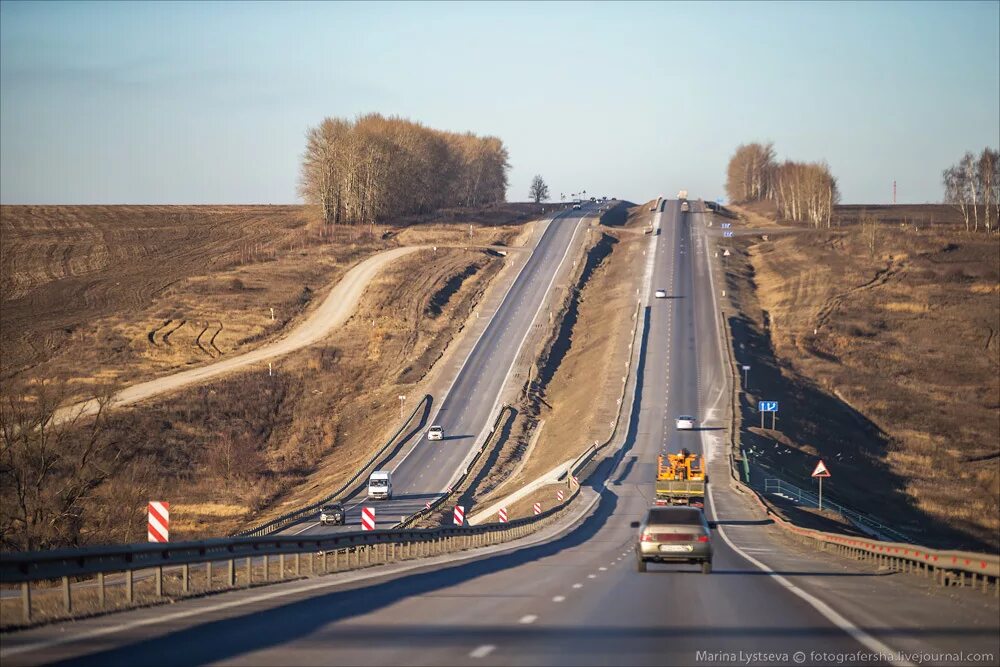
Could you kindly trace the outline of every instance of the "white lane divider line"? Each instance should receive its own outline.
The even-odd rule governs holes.
[[[579,589],[583,587],[583,584],[581,583],[574,583],[572,586],[572,588],[577,589]]]
[[[481,645],[469,653],[469,657],[480,659],[486,657],[496,649],[496,645]]]
[[[561,602],[565,600],[565,596],[557,595],[552,598],[553,603],[554,602]]]
[[[587,579],[592,579],[596,578],[596,575],[594,574],[590,574],[586,576],[589,578]]]
[[[607,569],[606,567],[602,566],[600,568],[599,566],[599,571],[606,571]]]
[[[519,624],[530,624],[534,623],[537,619],[537,615],[533,615],[529,614],[524,616],[519,619]]]

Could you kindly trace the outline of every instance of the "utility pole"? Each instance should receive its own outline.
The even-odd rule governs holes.
[[[893,198],[892,202],[895,206],[897,202],[897,184],[895,178],[893,181]]]

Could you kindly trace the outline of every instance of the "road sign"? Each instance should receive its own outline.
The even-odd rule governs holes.
[[[734,235],[735,234],[731,231],[725,231],[724,233],[724,237],[729,238],[733,237]]]
[[[162,543],[168,542],[169,534],[169,503],[157,501],[149,501],[148,506],[148,528],[147,530],[149,542]]]
[[[758,410],[761,412],[777,412],[779,405],[777,401],[759,401],[758,406]]]
[[[750,370],[750,366],[748,365],[743,365],[742,368],[742,370],[746,371]]]
[[[370,507],[362,507],[362,531],[370,531],[375,529],[375,509]]]
[[[508,516],[506,508],[500,508],[498,514],[499,522],[504,523],[508,522]]]
[[[465,510],[463,506],[455,506],[454,511],[454,517],[453,521],[455,525],[462,526],[464,525],[465,514]]]
[[[557,490],[557,500],[561,502],[564,498],[564,493],[562,489],[558,489],[560,490]]]
[[[541,503],[537,502],[533,504],[533,510],[535,515],[539,515],[541,512]]]
[[[725,257],[731,256],[729,249],[725,249],[723,253],[723,256],[727,256]]]
[[[731,227],[731,223],[721,223],[721,228],[726,229],[730,229]]]
[[[821,459],[817,464],[811,476],[815,478],[827,478],[831,476],[823,461]]]

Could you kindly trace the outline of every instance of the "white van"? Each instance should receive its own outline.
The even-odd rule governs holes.
[[[368,481],[367,494],[368,499],[377,500],[381,499],[388,500],[392,498],[391,471],[374,471],[370,476]]]

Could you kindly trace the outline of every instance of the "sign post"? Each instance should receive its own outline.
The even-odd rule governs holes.
[[[779,403],[776,401],[758,401],[758,409],[761,415],[761,428],[764,429],[764,412],[772,412],[772,431],[775,427],[776,421],[776,414],[778,410]]]
[[[748,373],[750,369],[750,365],[742,365],[742,369],[744,373],[744,384],[745,388],[748,388]]]
[[[823,478],[829,477],[831,476],[823,461],[821,459],[817,464],[811,476],[819,479],[818,509],[822,510],[823,506],[822,501],[822,486]]]

